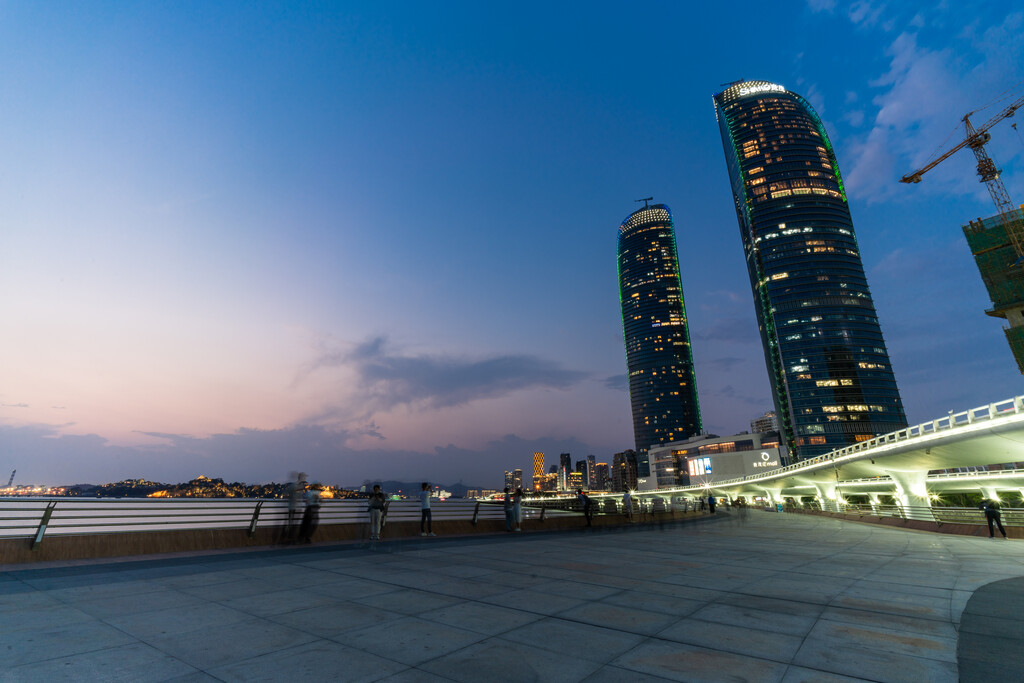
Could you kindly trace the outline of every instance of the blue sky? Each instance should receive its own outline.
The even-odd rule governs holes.
[[[388,477],[497,486],[503,469],[528,466],[533,449],[606,459],[633,444],[614,261],[617,226],[643,196],[673,208],[705,429],[722,435],[742,430],[771,403],[711,95],[739,78],[772,80],[808,97],[827,125],[843,172],[868,278],[911,423],[1024,393],[999,322],[981,313],[990,304],[959,227],[995,210],[963,151],[910,187],[896,180],[957,139],[959,118],[1012,90],[1021,96],[1024,12],[1008,3],[812,2],[689,5],[682,3],[321,3],[95,3],[75,5],[0,2],[0,468],[18,469],[21,483],[100,482],[132,477],[179,481],[200,474],[252,482],[283,479],[292,468],[341,485]],[[1024,202],[1024,138],[1005,121],[994,129],[990,148],[1014,201]]]

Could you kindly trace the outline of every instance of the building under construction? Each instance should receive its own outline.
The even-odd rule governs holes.
[[[999,215],[983,219],[979,218],[962,227],[993,305],[986,313],[991,316],[1006,319],[1009,326],[1003,329],[1020,372],[1024,375],[1024,264],[1016,264],[1019,259],[1007,223],[1013,221],[1019,225],[1024,219],[1024,205],[1005,216]]]

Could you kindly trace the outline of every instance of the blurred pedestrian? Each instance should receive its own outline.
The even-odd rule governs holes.
[[[514,532],[521,532],[522,516],[522,508],[523,488],[517,488],[514,495],[513,515],[514,521]]]
[[[581,507],[586,520],[586,526],[588,527],[592,526],[592,513],[591,502],[588,496],[583,493],[582,489],[577,489],[577,499]]]
[[[323,487],[318,481],[308,488],[305,494],[305,511],[303,517],[299,536],[301,541],[307,544],[311,543],[311,539],[319,524],[319,512],[321,504],[321,492]]]
[[[370,517],[370,540],[380,540],[380,534],[383,517],[387,504],[386,500],[380,485],[374,485],[371,495],[368,502],[368,510]]]
[[[421,485],[420,499],[421,501],[421,536],[437,536],[432,531],[431,492],[430,484],[424,481]]]
[[[622,499],[623,513],[625,514],[627,521],[631,523],[634,522],[632,504],[632,497],[630,491],[626,490],[623,495]]]
[[[715,514],[716,499],[713,494],[708,496],[707,502],[710,514]]]
[[[303,514],[302,506],[307,483],[305,472],[292,472],[292,480],[286,488],[286,495],[288,503],[288,516],[282,539],[283,543],[294,543],[298,537]]]
[[[514,525],[514,501],[509,487],[505,487],[503,491],[504,495],[503,507],[505,516],[505,520],[506,532],[512,532]]]

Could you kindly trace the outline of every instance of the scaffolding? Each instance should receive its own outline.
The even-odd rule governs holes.
[[[963,230],[993,305],[991,309],[984,311],[991,316],[1006,319],[1009,325],[1003,330],[1020,372],[1024,375],[1024,265],[1018,263],[1018,256],[1006,223],[1019,223],[1024,220],[1024,206],[1018,209],[1010,211],[1007,216],[998,216],[972,221],[967,225],[963,226]]]

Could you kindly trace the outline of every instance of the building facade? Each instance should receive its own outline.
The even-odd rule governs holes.
[[[545,462],[545,452],[533,452],[533,484],[534,490],[538,491],[542,490],[542,485],[545,474],[544,470]]]
[[[985,311],[988,315],[1006,320],[1009,325],[1003,330],[1020,372],[1024,375],[1024,269],[1016,265],[1018,258],[1007,225],[1002,216],[997,215],[986,219],[979,219],[963,226],[964,233],[992,302],[992,308]],[[1024,222],[1024,205],[1009,215],[1011,221]]]
[[[712,484],[719,481],[761,473],[784,466],[788,463],[787,452],[777,432],[764,433],[746,433],[725,437],[711,435],[694,437],[686,441],[663,445],[651,449],[649,454],[651,462],[651,476],[637,479],[639,491]]]
[[[620,296],[638,471],[641,476],[648,474],[647,450],[654,445],[684,439],[701,432],[701,421],[683,293],[680,276],[674,228],[669,208],[664,204],[646,205],[621,222],[618,238],[618,269]]]
[[[776,84],[760,81],[742,81],[715,95],[714,99],[780,432],[791,452],[799,458],[811,457],[906,426],[906,417],[863,267],[843,184],[831,143],[820,119],[805,98]]]
[[[750,431],[755,433],[778,432],[779,428],[778,418],[774,411],[766,411],[763,415],[755,419],[750,422]]]

